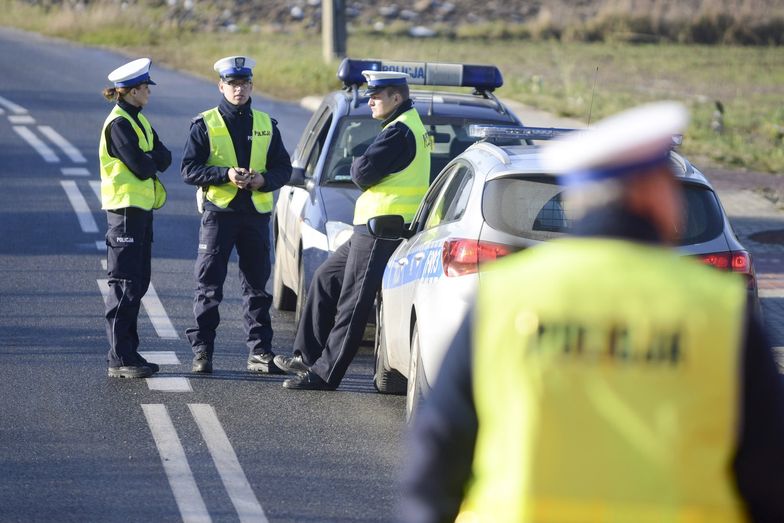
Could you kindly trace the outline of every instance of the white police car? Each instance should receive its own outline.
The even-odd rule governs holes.
[[[380,130],[380,122],[373,120],[365,97],[360,96],[359,87],[366,81],[361,70],[399,70],[410,74],[411,98],[434,142],[434,149],[431,156],[431,180],[451,160],[477,139],[467,135],[467,125],[474,123],[519,124],[518,119],[492,94],[503,82],[500,71],[494,66],[345,59],[340,66],[337,77],[345,84],[345,89],[328,94],[310,120],[292,156],[293,173],[290,182],[280,190],[273,216],[273,231],[276,261],[273,276],[273,305],[280,310],[295,310],[295,321],[299,321],[299,314],[314,272],[327,256],[351,236],[354,204],[361,191],[350,180],[351,159],[362,154]],[[424,88],[433,85],[470,87],[471,93],[440,92]]]
[[[465,314],[481,279],[480,264],[567,233],[571,226],[561,198],[562,190],[555,178],[544,171],[539,162],[539,148],[534,145],[502,146],[481,142],[470,147],[447,166],[430,187],[410,228],[404,231],[401,221],[388,217],[371,219],[369,226],[376,236],[405,238],[387,264],[377,309],[375,386],[379,391],[387,393],[407,393],[407,415],[411,414],[434,380],[449,344]],[[685,254],[696,255],[717,267],[747,273],[751,298],[757,300],[754,273],[749,256],[734,234],[716,195],[706,178],[681,155],[671,153],[676,173],[684,189],[686,225],[680,240],[680,248]],[[527,128],[507,129],[477,128],[472,130],[476,136],[496,137],[513,136],[534,139],[545,139],[565,130]]]

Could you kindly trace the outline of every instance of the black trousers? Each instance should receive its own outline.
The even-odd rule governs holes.
[[[229,212],[216,212],[207,210],[202,215],[195,272],[197,285],[193,309],[197,327],[186,329],[186,335],[195,353],[204,352],[211,356],[214,350],[216,330],[220,322],[219,306],[223,298],[223,287],[227,273],[227,267],[232,250],[236,248],[239,259],[239,277],[243,294],[244,324],[250,354],[262,354],[270,351],[273,333],[269,311],[273,297],[264,290],[271,271],[270,254],[269,214]]]
[[[338,386],[358,350],[376,294],[381,284],[386,263],[400,242],[374,239],[363,226],[356,227],[351,238],[333,253],[328,258],[317,270],[314,276],[301,317],[294,345],[294,354],[299,354],[315,373],[332,386]]]
[[[135,208],[107,211],[107,262],[109,293],[106,304],[106,329],[110,347],[107,360],[110,367],[136,365],[142,364],[138,353],[139,339],[137,331],[137,322],[141,301],[149,286],[151,275],[151,250],[153,238],[153,212]]]

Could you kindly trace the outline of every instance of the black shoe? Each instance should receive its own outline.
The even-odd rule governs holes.
[[[159,372],[160,368],[159,365],[148,361],[142,357],[140,356],[139,355],[139,360],[141,365],[148,367],[155,373]]]
[[[290,374],[295,374],[307,372],[311,369],[307,366],[304,362],[300,354],[289,357],[278,355],[274,357],[274,364],[283,371]]]
[[[131,365],[127,366],[108,367],[108,376],[116,378],[145,378],[151,376],[154,372],[151,368],[145,365]]]
[[[302,390],[334,390],[337,388],[330,385],[319,376],[312,371],[300,372],[294,377],[286,380],[282,383],[284,388]]]
[[[247,369],[251,371],[270,374],[282,374],[285,372],[276,366],[275,360],[278,358],[271,352],[260,354],[255,354],[250,356],[247,361]]]
[[[210,356],[205,353],[199,353],[195,355],[192,361],[192,372],[199,373],[205,373],[207,374],[212,373],[213,369],[211,356]]]

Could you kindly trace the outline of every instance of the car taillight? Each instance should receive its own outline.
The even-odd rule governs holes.
[[[751,258],[748,252],[744,251],[728,251],[705,254],[697,256],[704,262],[721,270],[725,270],[745,274],[749,279],[749,287],[754,284],[752,271]]]
[[[442,253],[442,264],[445,275],[449,277],[460,276],[477,272],[479,264],[497,259],[514,252],[514,249],[506,245],[470,239],[454,239],[444,242]]]

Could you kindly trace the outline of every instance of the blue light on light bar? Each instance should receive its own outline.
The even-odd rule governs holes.
[[[365,70],[405,72],[410,76],[409,84],[416,85],[429,85],[471,87],[481,90],[493,90],[503,85],[503,78],[499,69],[492,65],[477,65],[423,62],[395,61],[368,59],[357,60],[346,58],[341,62],[336,76],[347,86],[364,84],[366,81],[361,72]]]
[[[474,124],[468,127],[468,136],[479,139],[515,139],[538,140],[546,140],[554,138],[562,134],[574,131],[576,129],[566,128],[551,128],[535,127],[513,126],[487,125],[480,125]]]

